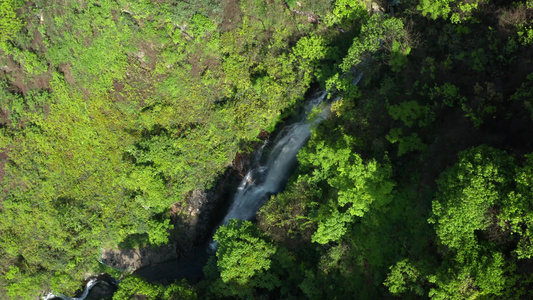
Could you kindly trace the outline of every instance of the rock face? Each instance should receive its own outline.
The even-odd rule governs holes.
[[[106,274],[101,274],[96,277],[98,282],[90,291],[85,299],[86,300],[102,300],[107,299],[111,300],[114,293],[118,288],[117,283],[110,275]]]
[[[231,165],[212,188],[205,190],[195,190],[191,192],[184,202],[174,204],[171,209],[171,218],[174,228],[170,234],[168,244],[160,247],[151,246],[131,249],[104,249],[101,258],[102,262],[121,271],[130,271],[191,255],[197,247],[211,237],[216,226],[224,217],[232,191],[246,173],[251,160],[252,154],[239,152]]]
[[[196,244],[205,237],[209,228],[209,217],[214,208],[220,200],[219,194],[212,192],[214,191],[194,190],[186,200],[184,204],[175,204],[172,208],[172,220],[175,229],[173,233],[178,255],[185,255],[193,250]]]
[[[115,291],[117,290],[117,287],[109,283],[104,281],[100,281],[93,287],[88,295],[85,299],[86,300],[107,300],[107,299],[111,300]]]
[[[173,234],[173,239],[176,245],[176,249],[179,256],[186,256],[194,250],[198,245],[202,244],[211,237],[215,228],[223,218],[226,212],[228,203],[233,189],[241,180],[246,173],[251,160],[252,154],[238,153],[231,166],[218,181],[213,188],[206,190],[195,190],[187,198],[184,204],[175,204],[172,208],[172,220],[175,228]]]
[[[176,256],[176,246],[172,243],[168,243],[170,244],[159,247],[148,247],[129,249],[104,249],[101,258],[102,262],[114,268],[124,271],[130,271],[149,265],[158,263],[175,258]]]

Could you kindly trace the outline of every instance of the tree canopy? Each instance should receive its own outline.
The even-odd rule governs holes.
[[[340,299],[434,298],[439,299],[532,298],[531,262],[533,255],[533,99],[533,1],[434,0],[377,2],[358,0],[282,1],[237,0],[159,1],[90,0],[86,1],[2,0],[0,8],[0,295],[12,299],[34,299],[50,292],[72,295],[88,276],[108,272],[122,280],[115,299],[231,298]],[[184,235],[176,217],[193,217],[187,202],[193,191],[217,187],[226,189],[228,169],[270,135],[276,136],[282,124],[302,109],[307,95],[317,90],[327,91],[331,116],[311,125],[311,138],[298,154],[298,164],[283,193],[273,195],[258,213],[255,222],[233,220],[218,229],[214,237],[218,246],[199,282],[153,283],[101,263],[101,251],[126,247],[155,247],[176,242],[175,236]]]

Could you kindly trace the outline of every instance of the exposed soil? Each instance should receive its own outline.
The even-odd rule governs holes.
[[[195,78],[199,78],[201,74],[204,70],[201,63],[200,62],[200,58],[201,58],[199,54],[192,54],[188,61],[191,66],[191,73]]]
[[[0,71],[1,79],[5,79],[7,74],[16,70],[19,68],[18,64],[10,57],[5,56],[5,55],[0,49],[0,55],[1,55],[3,59],[0,66]]]
[[[43,54],[46,50],[46,47],[44,43],[43,42],[43,37],[41,33],[37,30],[35,30],[33,34],[33,37],[31,49],[35,52],[43,52]]]
[[[14,71],[10,73],[11,81],[11,86],[12,90],[16,93],[20,93],[24,95],[26,95],[29,89],[28,90],[28,85],[25,81],[26,76],[19,69],[16,71]]]
[[[155,69],[157,58],[159,52],[153,44],[142,41],[138,44],[138,52],[132,54],[132,56],[136,58],[140,64],[140,68],[151,71]]]
[[[239,6],[239,0],[224,0],[222,4],[223,8],[223,14],[224,18],[221,24],[221,30],[222,32],[226,31],[230,31],[236,28],[240,24],[241,18],[241,10]]]
[[[126,85],[120,82],[114,81],[113,84],[113,91],[111,91],[111,94],[115,102],[121,102],[127,100],[123,93],[125,86]]]
[[[63,73],[65,81],[69,84],[74,84],[76,81],[72,74],[71,69],[70,71],[70,66],[71,65],[62,63],[58,66],[59,70]]]
[[[9,90],[13,92],[25,95],[31,90],[45,90],[49,89],[52,76],[51,68],[49,68],[47,72],[38,75],[30,76],[27,75],[23,66],[18,66],[10,57],[8,60],[0,70],[0,80],[4,80],[9,83]]]
[[[8,160],[8,156],[6,152],[0,152],[0,182],[1,184],[3,180],[5,175],[5,171],[4,169],[6,164]]]
[[[10,124],[9,115],[9,111],[6,109],[1,109],[0,107],[0,125],[6,125]]]

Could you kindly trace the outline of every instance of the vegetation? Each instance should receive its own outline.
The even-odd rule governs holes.
[[[249,151],[262,133],[275,131],[276,125],[303,102],[308,89],[324,89],[335,99],[332,116],[313,129],[310,141],[298,154],[299,166],[283,193],[273,196],[258,214],[257,222],[233,221],[218,230],[214,238],[220,246],[204,269],[205,277],[200,283],[149,284],[139,277],[125,276],[114,299],[272,298],[350,299],[423,298],[446,299],[524,299],[532,297],[533,155],[533,91],[533,1],[424,0],[393,3],[381,11],[366,0],[274,1],[243,0],[157,1],[92,0],[86,1],[2,0],[0,8],[0,294],[12,299],[33,299],[48,291],[73,295],[86,275],[114,271],[97,261],[102,248],[115,248],[140,235],[153,245],[165,245],[171,232],[170,207],[182,202],[192,190],[211,187],[240,151]]]
[[[181,299],[192,300],[197,299],[197,295],[193,292],[188,284],[184,282],[174,283],[166,286],[158,284],[150,284],[138,277],[130,276],[120,282],[119,289],[113,294],[113,300],[123,300],[140,298],[145,299]]]

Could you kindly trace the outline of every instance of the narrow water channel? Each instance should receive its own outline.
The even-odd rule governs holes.
[[[230,219],[252,220],[261,206],[268,200],[271,195],[282,192],[297,163],[297,153],[305,145],[311,134],[310,130],[311,126],[316,125],[326,118],[329,114],[331,104],[323,105],[321,113],[312,114],[313,110],[321,105],[327,97],[327,92],[323,91],[312,95],[306,103],[305,108],[300,115],[295,118],[293,122],[289,122],[257,151],[249,171],[237,187],[228,210],[223,220],[217,227],[227,224]],[[190,281],[195,282],[203,277],[203,267],[216,248],[216,244],[212,240],[206,241],[203,246],[197,248],[195,252],[189,256],[137,269],[134,273],[144,278],[149,282],[156,282],[169,283],[179,279],[186,278]],[[72,298],[64,296],[48,295],[47,299],[82,300],[86,298],[89,290],[95,286],[96,281],[92,280],[86,286],[81,296],[77,298]]]
[[[219,226],[227,224],[230,219],[252,220],[261,206],[268,200],[271,195],[282,192],[288,179],[294,170],[297,162],[297,153],[305,145],[311,134],[310,130],[311,126],[316,125],[326,118],[330,111],[330,104],[325,106],[322,111],[310,119],[313,109],[319,107],[327,97],[327,93],[323,91],[312,95],[306,104],[301,114],[285,125],[255,153],[250,169],[237,187],[228,210]],[[134,272],[150,282],[171,282],[177,279],[186,278],[193,282],[200,279],[203,275],[203,267],[216,248],[216,243],[210,240],[200,247],[192,254],[186,257],[149,266],[140,269]]]

